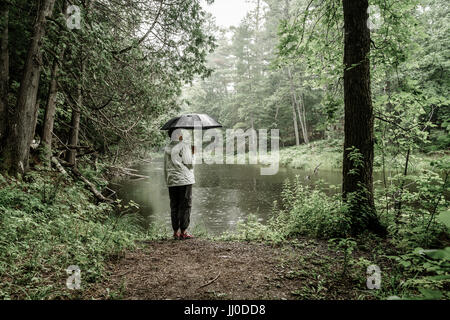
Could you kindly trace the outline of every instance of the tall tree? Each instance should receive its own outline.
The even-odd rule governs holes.
[[[77,84],[77,100],[72,105],[72,110],[70,130],[69,137],[69,149],[66,156],[66,161],[70,164],[74,166],[76,165],[76,161],[77,149],[79,141],[79,136],[81,116],[81,108],[84,102],[83,97],[83,89],[85,77],[87,58],[85,55],[83,34],[80,34],[80,41],[79,64],[80,64],[79,71],[79,78]],[[88,17],[92,1],[88,1],[84,3],[84,11],[86,16]]]
[[[59,67],[63,60],[65,52],[65,46],[63,45],[59,48],[57,47],[61,44],[63,36],[62,37],[63,30],[60,30],[57,42],[56,48],[60,50],[57,57],[54,57],[53,62],[50,73],[50,81],[48,94],[45,108],[43,128],[42,129],[41,141],[43,148],[43,155],[46,162],[49,166],[51,162],[52,150],[52,138],[54,125],[54,121],[56,110],[56,99],[58,91],[58,75],[61,67]],[[67,18],[67,11],[68,5],[66,0],[64,0],[62,10],[63,15]]]
[[[370,31],[367,26],[368,14],[368,0],[343,0],[345,40],[344,41],[344,68],[345,133],[343,165],[343,195],[350,205],[350,212],[352,216],[352,228],[354,233],[358,233],[364,230],[380,231],[381,227],[375,211],[373,188],[374,128],[374,119],[370,83],[370,63],[369,59],[370,47]]]
[[[8,147],[2,150],[4,161],[3,165],[13,174],[21,173],[25,173],[29,166],[28,160],[29,158],[30,145],[33,138],[38,106],[36,102],[37,98],[40,76],[42,61],[42,55],[41,50],[42,44],[42,40],[45,34],[45,28],[46,18],[52,13],[55,0],[40,0],[37,12],[36,20],[34,24],[32,39],[28,51],[18,96],[15,112],[8,138]]]
[[[9,30],[8,26],[9,22],[9,9],[7,5],[3,5],[1,9],[0,16],[1,39],[0,44],[0,144],[4,141],[7,129],[8,117],[8,99],[9,77],[9,61],[8,38],[8,34]]]
[[[296,109],[297,103],[296,95],[291,72],[289,66],[287,69],[289,81],[290,83],[291,96],[292,106],[293,118],[295,137],[296,141],[296,145],[299,146],[300,145],[299,134],[298,126]]]

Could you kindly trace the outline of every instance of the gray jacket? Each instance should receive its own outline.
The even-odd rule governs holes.
[[[168,187],[190,185],[195,183],[194,170],[194,155],[192,154],[191,145],[187,143],[181,141],[181,142],[172,141],[165,149],[164,156],[164,171],[166,183]]]

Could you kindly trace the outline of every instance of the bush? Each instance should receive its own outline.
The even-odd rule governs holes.
[[[284,186],[282,194],[283,200],[283,207],[276,216],[272,219],[271,223],[276,226],[286,237],[297,235],[307,235],[319,238],[332,238],[343,237],[349,234],[350,226],[350,222],[346,211],[346,207],[340,199],[340,195],[329,196],[324,192],[318,189],[312,189],[308,186],[303,186],[297,176],[293,182],[287,181]]]
[[[256,216],[250,215],[247,220],[238,223],[236,232],[232,234],[224,234],[222,239],[226,239],[245,240],[249,241],[256,240],[262,240],[274,242],[281,242],[287,239],[300,235],[305,235],[325,239],[345,237],[349,234],[350,228],[349,218],[346,213],[346,207],[340,199],[339,195],[332,196],[328,196],[325,192],[302,185],[298,177],[292,182],[286,181],[283,187],[282,196],[282,208],[277,208],[277,204],[275,203],[272,216],[266,224],[258,222]]]

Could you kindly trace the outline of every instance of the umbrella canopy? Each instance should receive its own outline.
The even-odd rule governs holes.
[[[222,127],[222,125],[212,118],[206,114],[185,114],[174,118],[168,121],[160,130],[181,129],[203,129],[203,130]]]

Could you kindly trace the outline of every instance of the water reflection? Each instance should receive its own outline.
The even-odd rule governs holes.
[[[193,203],[191,219],[191,226],[200,225],[213,234],[218,234],[224,231],[233,230],[240,219],[245,219],[250,214],[255,214],[260,221],[266,221],[271,214],[274,201],[280,201],[283,182],[288,178],[292,178],[297,175],[306,184],[314,184],[321,178],[328,184],[339,185],[341,181],[341,173],[337,171],[327,171],[319,170],[317,176],[308,171],[284,168],[280,168],[278,174],[271,176],[261,176],[259,165],[210,165],[202,164],[195,167],[196,184],[193,189]],[[162,160],[156,160],[151,164],[144,164],[138,167],[139,173],[150,177],[150,179],[134,181],[127,180],[120,183],[121,187],[118,191],[119,197],[126,201],[132,200],[140,204],[140,211],[148,223],[154,221],[161,221],[170,226],[170,211],[168,191],[164,181],[163,164]],[[310,181],[305,177],[311,176]]]

